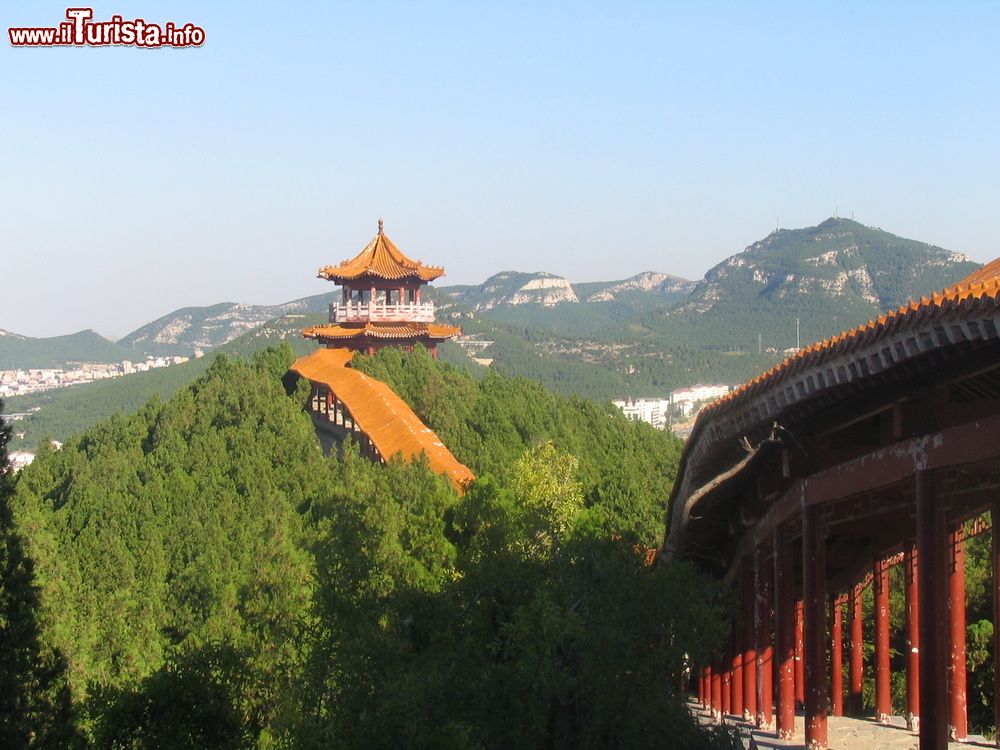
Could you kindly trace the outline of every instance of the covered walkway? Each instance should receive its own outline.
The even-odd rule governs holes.
[[[717,719],[727,713],[741,715],[763,732],[817,750],[838,746],[832,728],[858,726],[840,717],[860,714],[864,661],[871,659],[876,721],[892,726],[893,701],[889,569],[900,565],[906,616],[895,640],[905,645],[894,669],[905,678],[896,704],[906,707],[905,723],[923,750],[944,750],[950,740],[967,740],[965,545],[968,535],[991,532],[994,599],[993,623],[1000,621],[1000,526],[986,519],[1000,519],[1000,261],[993,262],[957,285],[914,302],[855,329],[809,347],[702,411],[684,451],[673,493],[663,560],[684,559],[730,584],[742,606],[710,663],[698,665],[698,694]],[[862,592],[871,585],[874,603],[869,641],[862,626]],[[1000,629],[994,628],[993,656],[1000,656]],[[996,715],[1000,718],[1000,690],[996,690]],[[905,733],[889,728],[885,738]]]
[[[339,348],[321,348],[291,364],[291,371],[309,380],[311,385],[310,407],[315,419],[353,436],[361,443],[363,452],[371,459],[384,462],[398,454],[409,462],[424,453],[433,472],[446,476],[459,493],[475,478],[472,472],[453,455],[437,436],[388,385],[349,366],[354,353],[350,350]]]

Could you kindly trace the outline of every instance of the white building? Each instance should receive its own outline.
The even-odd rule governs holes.
[[[732,387],[728,385],[698,385],[676,390],[670,393],[670,406],[685,417],[690,415],[698,403],[707,403],[728,394]]]
[[[659,429],[666,429],[668,422],[668,409],[670,404],[669,399],[659,398],[628,398],[612,401],[612,404],[618,408],[630,419],[646,422]]]
[[[34,453],[26,451],[14,451],[8,454],[8,457],[10,465],[13,471],[16,472],[28,465],[31,464],[35,457]]]

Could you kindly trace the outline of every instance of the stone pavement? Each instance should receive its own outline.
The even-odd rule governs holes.
[[[894,716],[890,725],[877,724],[872,718],[830,717],[828,721],[829,750],[918,750],[918,736],[906,730],[905,719]],[[744,734],[746,747],[762,750],[804,750],[804,725],[802,716],[797,714],[795,722],[795,737],[791,740],[779,740],[774,733],[757,729],[734,716],[725,716],[725,723],[740,727]],[[979,735],[971,735],[965,743],[949,742],[949,750],[981,748],[997,748],[996,744]],[[701,723],[711,723],[711,716],[695,701],[691,701],[688,706]]]

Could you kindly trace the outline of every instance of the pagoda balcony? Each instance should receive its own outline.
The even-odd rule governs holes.
[[[434,321],[435,313],[435,306],[433,302],[384,304],[386,303],[349,302],[345,303],[334,303],[329,306],[331,323],[378,321],[388,322],[403,321],[430,323]]]

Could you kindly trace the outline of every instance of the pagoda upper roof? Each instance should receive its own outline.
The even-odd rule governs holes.
[[[322,267],[317,274],[321,278],[337,281],[351,280],[366,277],[374,277],[389,280],[412,278],[426,283],[444,275],[443,267],[428,266],[405,255],[384,233],[382,219],[378,224],[378,233],[358,255],[352,259],[342,261],[339,265]]]

